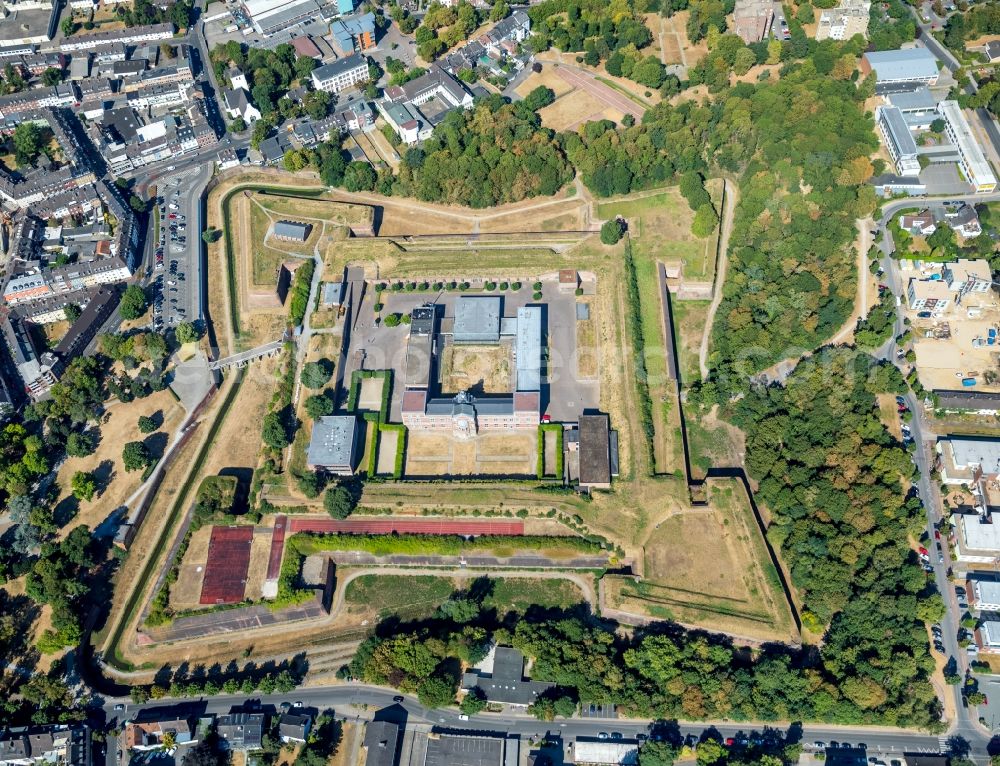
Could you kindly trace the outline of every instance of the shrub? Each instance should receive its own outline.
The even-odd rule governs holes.
[[[343,486],[339,485],[327,490],[324,496],[324,507],[331,517],[335,519],[346,519],[352,512],[356,504],[354,498],[348,489]]]
[[[602,226],[600,232],[600,238],[602,243],[606,245],[613,245],[620,241],[625,232],[625,224],[623,219],[615,218],[605,222]]]
[[[373,309],[375,313],[379,313],[383,310],[384,306],[384,304],[380,302],[376,302],[373,307]]]
[[[148,434],[154,432],[157,428],[155,420],[149,416],[141,415],[138,419],[137,425],[140,432],[144,434]]]
[[[533,300],[541,300],[543,296],[541,292],[537,291],[533,293]]]
[[[333,371],[333,365],[327,358],[304,364],[301,375],[301,381],[304,386],[313,389],[320,389],[329,381]]]
[[[313,471],[309,471],[299,477],[297,483],[300,490],[306,497],[312,499],[318,497],[323,488],[323,480],[317,472]]]
[[[517,291],[521,289],[522,285],[522,283],[518,281],[516,281],[511,283],[511,289],[515,291]]]
[[[321,394],[308,397],[305,402],[305,409],[308,416],[314,420],[332,414],[334,410],[334,405],[331,398]]]
[[[533,290],[537,292],[542,290],[543,285],[541,281],[536,281],[533,285]]]
[[[484,289],[487,291],[495,291],[497,286],[496,282],[490,281],[485,283]]]
[[[502,291],[507,291],[509,287],[508,282],[504,281],[503,281],[499,283],[499,289]]]

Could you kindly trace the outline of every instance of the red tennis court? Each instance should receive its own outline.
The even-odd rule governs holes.
[[[490,521],[486,520],[462,521],[439,519],[349,519],[341,521],[330,519],[293,518],[290,522],[290,533],[311,532],[326,534],[332,533],[387,534],[394,533],[456,535],[470,536],[483,535],[499,535],[518,536],[524,534],[524,521]]]
[[[226,527],[215,526],[212,530],[200,599],[199,603],[203,605],[230,604],[239,602],[243,599],[250,560],[254,528],[250,526]]]
[[[285,533],[287,524],[287,518],[284,514],[276,517],[272,535],[266,579],[271,580],[275,580],[279,577],[285,537]]]

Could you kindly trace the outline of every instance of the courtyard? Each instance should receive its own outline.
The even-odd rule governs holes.
[[[543,311],[543,351],[545,370],[541,386],[541,412],[558,422],[575,422],[583,410],[599,408],[600,386],[597,376],[582,380],[577,368],[595,372],[594,348],[578,350],[578,332],[590,346],[595,340],[589,326],[579,327],[577,303],[588,302],[588,298],[561,291],[555,279],[542,281],[541,298],[535,299],[533,285],[525,282],[517,289],[486,291],[401,291],[367,289],[351,337],[344,374],[347,380],[356,369],[392,369],[394,381],[406,381],[405,365],[410,328],[405,322],[390,327],[383,319],[393,314],[408,317],[415,308],[427,304],[436,305],[440,323],[440,332],[434,346],[431,385],[445,397],[467,389],[486,394],[508,393],[512,390],[514,362],[509,340],[486,346],[480,344],[456,346],[446,337],[454,320],[456,303],[461,296],[500,296],[503,320],[515,319],[519,309],[528,306],[541,306]],[[393,384],[388,420],[399,423],[402,418],[402,397],[405,385]],[[381,302],[381,320],[376,327],[374,306]]]

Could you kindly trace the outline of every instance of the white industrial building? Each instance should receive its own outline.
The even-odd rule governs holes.
[[[623,766],[633,766],[639,762],[638,757],[639,749],[637,741],[621,740],[600,740],[596,741],[579,739],[575,741],[573,763],[578,764],[609,764]]]
[[[973,584],[973,603],[975,608],[982,611],[1000,612],[1000,582],[991,580],[976,580]]]
[[[885,145],[894,163],[897,173],[902,176],[917,176],[921,170],[918,158],[917,147],[907,124],[900,110],[892,106],[878,106],[876,110],[876,120],[883,137]]]
[[[977,193],[991,193],[996,189],[997,181],[995,174],[973,134],[958,102],[951,100],[946,100],[939,103],[938,110],[946,123],[946,134],[959,153],[961,169],[967,181],[973,185]]]
[[[315,0],[245,0],[242,7],[251,20],[256,31],[263,35],[271,34],[310,17],[321,17],[320,4]]]
[[[356,53],[314,69],[311,74],[314,87],[319,90],[335,94],[354,86],[369,79],[368,63],[365,57]]]

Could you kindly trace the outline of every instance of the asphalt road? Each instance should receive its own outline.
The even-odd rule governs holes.
[[[910,5],[911,12],[914,16],[920,30],[920,40],[926,47],[930,51],[954,73],[961,65],[954,55],[932,35],[932,25],[936,24],[943,25],[943,20],[931,14],[931,22],[924,22],[918,10]],[[997,123],[985,108],[973,110],[998,154],[1000,154],[1000,128]],[[973,77],[969,76],[963,87],[969,93],[975,92],[979,89]]]
[[[969,667],[969,658],[965,649],[959,646],[957,637],[962,611],[958,606],[954,586],[946,575],[952,564],[948,547],[942,540],[943,562],[939,562],[934,542],[934,524],[940,520],[942,503],[937,486],[930,481],[936,435],[928,428],[924,415],[923,402],[917,400],[913,392],[907,392],[905,398],[913,417],[909,425],[916,447],[912,457],[919,474],[916,483],[926,511],[926,528],[930,542],[927,546],[934,571],[935,584],[946,604],[946,613],[940,624],[943,632],[942,640],[947,657],[954,660],[958,673],[964,677]],[[878,244],[882,253],[881,261],[884,272],[880,279],[900,300],[902,305],[897,311],[894,337],[902,334],[906,328],[903,322],[906,286],[900,273],[897,260],[890,255],[895,250],[886,222],[902,208],[913,205],[913,200],[887,203],[883,208],[880,222],[881,238]],[[959,686],[945,686],[945,693],[952,696],[957,714],[951,734],[985,747],[988,735],[978,721],[979,712],[974,708],[964,707]],[[897,349],[894,338],[878,350],[878,357],[895,362]],[[989,199],[1000,199],[1000,195],[969,195],[955,198],[982,201]]]
[[[304,688],[287,694],[260,695],[252,697],[223,695],[180,703],[193,714],[203,713],[226,714],[249,703],[274,712],[282,702],[301,702],[304,708],[315,711],[333,708],[338,718],[349,720],[369,720],[377,711],[397,705],[395,712],[409,723],[425,723],[440,729],[520,735],[528,738],[550,732],[565,737],[594,737],[601,733],[619,733],[627,738],[650,731],[651,721],[585,718],[541,722],[525,714],[481,714],[462,721],[457,710],[427,709],[411,696],[403,696],[401,704],[393,701],[400,693],[385,688],[358,684],[345,684],[337,686]],[[763,731],[766,727],[787,731],[790,738],[809,746],[816,741],[867,745],[868,753],[937,753],[946,745],[939,736],[870,727],[807,726],[800,728],[772,727],[764,723],[737,724],[726,722],[687,722],[677,724],[678,734],[699,736],[714,729],[716,738]],[[176,708],[179,702],[139,705],[128,704],[124,711],[115,711],[113,701],[103,707],[109,719],[133,718],[139,709]],[[115,766],[113,749],[109,748],[107,766]],[[985,748],[973,755],[985,762]]]

